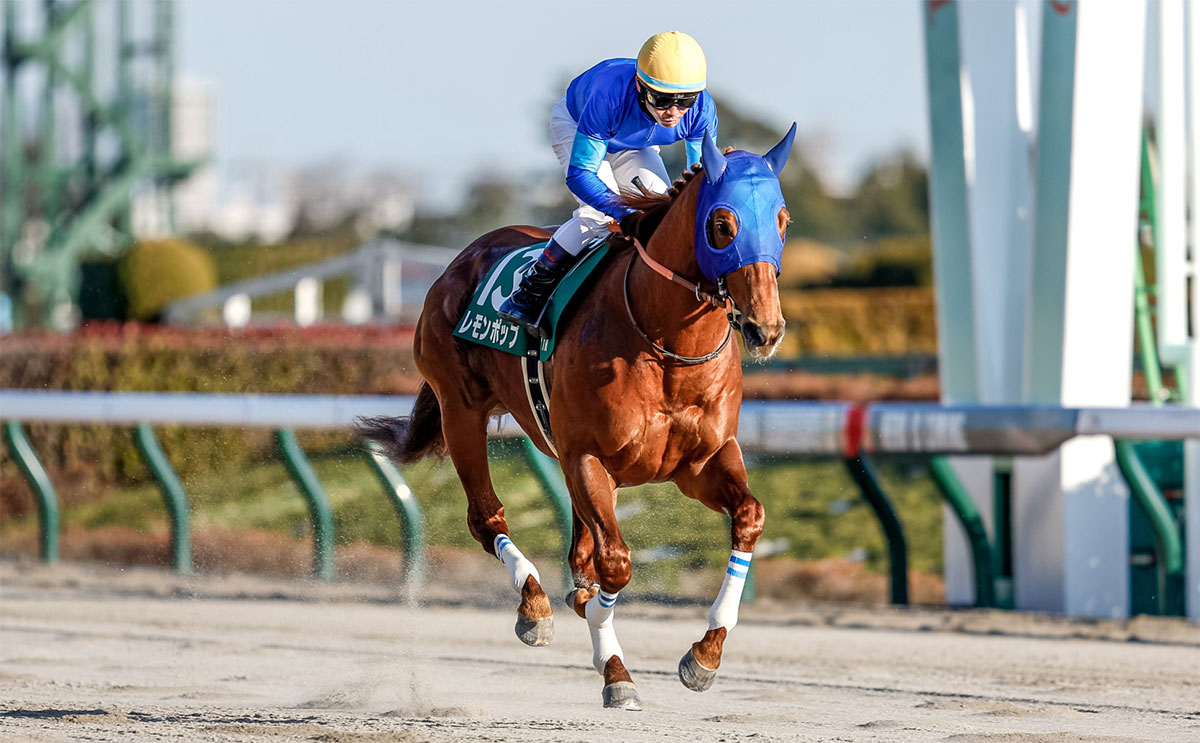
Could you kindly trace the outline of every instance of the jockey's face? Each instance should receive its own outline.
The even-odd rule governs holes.
[[[657,108],[650,102],[645,94],[645,89],[640,80],[635,80],[639,93],[646,104],[645,107],[655,121],[664,127],[671,128],[678,124],[690,106],[686,107],[681,107],[677,105],[673,105],[667,108]]]

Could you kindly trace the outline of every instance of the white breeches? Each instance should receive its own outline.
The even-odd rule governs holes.
[[[666,193],[671,181],[662,160],[658,145],[643,149],[615,152],[607,155],[597,174],[613,193],[638,192],[632,183],[634,177],[638,177],[646,188],[655,193]],[[571,218],[555,232],[553,239],[573,256],[579,254],[585,243],[606,235],[610,217],[577,199],[580,205]],[[565,176],[569,165],[572,149],[578,126],[570,115],[564,95],[552,109],[550,124],[551,145]]]

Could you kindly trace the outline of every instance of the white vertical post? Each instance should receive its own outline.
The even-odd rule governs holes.
[[[401,314],[403,308],[401,291],[402,269],[402,262],[398,260],[385,260],[382,265],[383,270],[381,276],[384,314],[390,318],[398,318]]]
[[[1025,323],[1030,271],[1032,181],[1030,132],[1032,125],[1026,20],[1019,0],[997,0],[985,3],[927,3],[925,15],[933,160],[931,179],[941,376],[944,402],[1016,403],[1021,401]],[[967,541],[948,507],[945,512],[944,548],[947,601],[954,605],[974,601],[972,558]],[[950,462],[993,535],[993,477],[991,457],[953,458]]]
[[[1194,3],[1187,6],[1186,16],[1188,64],[1189,78],[1186,99],[1190,145],[1187,157],[1191,188],[1191,219],[1189,230],[1192,263],[1189,269],[1192,285],[1191,320],[1192,336],[1190,340],[1191,350],[1188,367],[1188,405],[1200,406],[1200,295],[1200,227],[1200,11]],[[1189,440],[1185,442],[1185,514],[1186,528],[1185,541],[1187,554],[1185,600],[1187,616],[1194,621],[1200,621],[1200,441]]]
[[[1130,401],[1133,318],[1133,270],[1135,254],[1146,8],[1144,0],[1115,3],[1046,3],[1043,14],[1034,249],[1029,318],[1028,401],[1067,406],[1125,406]],[[1047,457],[1019,459],[1014,464],[1014,584],[1016,607],[1091,616],[1126,617],[1129,609],[1128,492],[1115,465],[1112,443],[1107,437],[1081,437]]]
[[[971,236],[967,203],[969,126],[965,124],[965,107],[970,96],[968,79],[962,65],[959,44],[959,3],[955,0],[942,3],[926,2],[924,21],[931,134],[931,163],[930,184],[934,274],[937,295],[939,367],[943,403],[970,402],[978,400],[976,341],[970,242]]]
[[[968,181],[974,304],[978,343],[978,401],[990,404],[1017,403],[1021,401],[1025,321],[1027,310],[1032,236],[1031,100],[1026,18],[1019,0],[991,0],[964,4],[959,15],[965,61],[973,97],[973,178]]]
[[[1156,271],[1158,350],[1163,364],[1178,365],[1187,363],[1188,344],[1186,239],[1186,174],[1187,168],[1185,102],[1185,33],[1183,0],[1159,0],[1157,13],[1159,45],[1158,65],[1159,79],[1159,108],[1157,118],[1158,174],[1156,214],[1157,220]]]
[[[319,279],[312,277],[304,277],[296,283],[294,291],[294,315],[297,325],[304,327],[312,325],[322,317],[323,286]]]
[[[978,384],[970,219],[967,196],[972,175],[969,168],[974,156],[970,80],[965,70],[960,45],[960,4],[955,0],[939,4],[926,0],[923,15],[931,143],[930,194],[941,400],[947,404],[978,401]],[[968,540],[949,506],[943,508],[944,571],[947,603],[968,606],[976,601]],[[991,513],[990,459],[953,458],[951,465],[983,515]]]
[[[246,293],[238,293],[228,298],[222,306],[222,317],[226,326],[232,328],[242,328],[247,326],[251,318],[252,308],[251,298]]]

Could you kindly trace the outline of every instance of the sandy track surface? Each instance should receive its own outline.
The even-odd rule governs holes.
[[[558,608],[557,638],[548,648],[526,648],[513,636],[516,596],[501,593],[466,596],[431,589],[420,604],[405,602],[390,588],[213,576],[181,577],[166,572],[0,562],[0,739],[16,741],[330,741],[334,742],[435,741],[942,741],[999,743],[1133,741],[1194,743],[1200,739],[1200,626],[1183,621],[1085,622],[1010,613],[782,606],[755,602],[730,637],[720,674],[712,689],[700,695],[682,688],[674,672],[678,658],[706,627],[706,607],[619,603],[616,625],[645,708],[642,712],[603,710],[585,622]]]

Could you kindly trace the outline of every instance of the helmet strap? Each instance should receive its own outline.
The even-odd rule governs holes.
[[[634,81],[638,104],[641,109],[655,124],[659,123],[647,101],[647,96],[646,89],[635,74]]]

